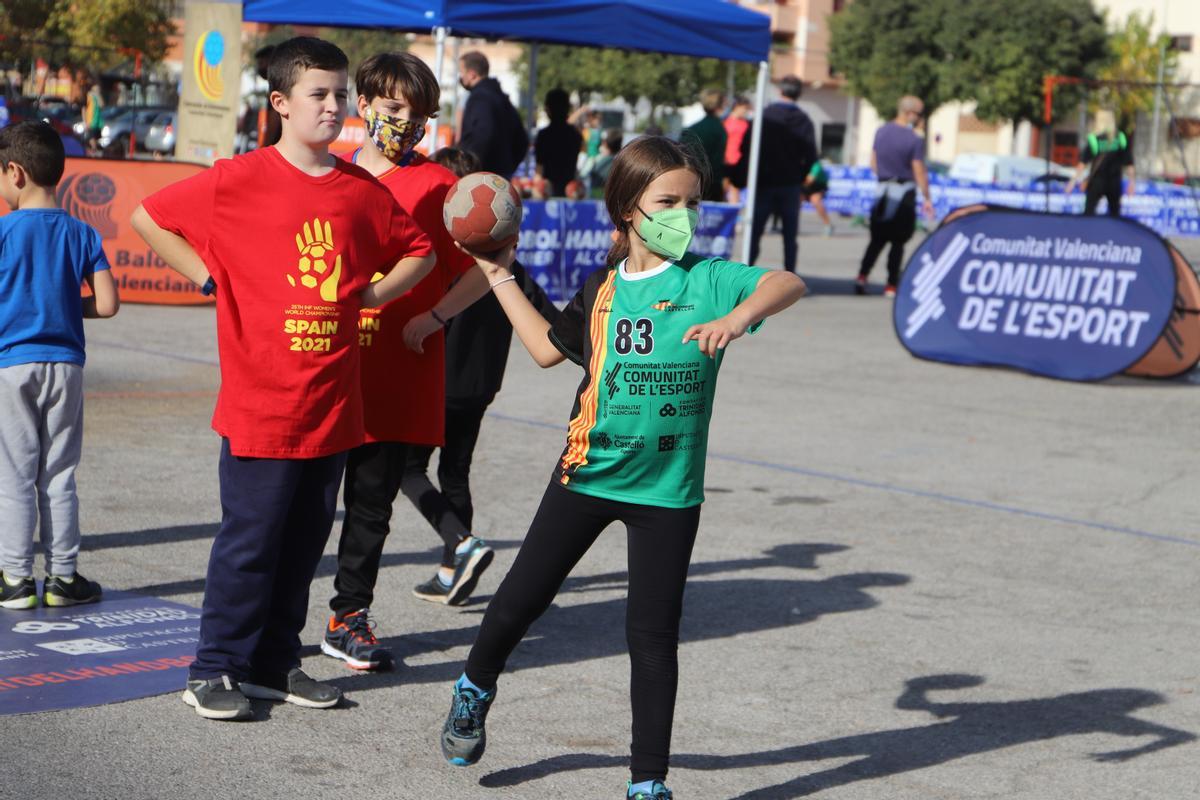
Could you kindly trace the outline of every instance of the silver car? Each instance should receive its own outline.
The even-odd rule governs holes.
[[[136,146],[141,146],[147,135],[150,124],[162,113],[167,110],[161,107],[126,107],[105,121],[100,133],[99,145],[103,148],[117,142],[126,151],[131,136],[135,137]]]
[[[145,148],[149,151],[159,153],[174,154],[176,139],[175,111],[167,111],[159,114],[150,125],[143,143]]]

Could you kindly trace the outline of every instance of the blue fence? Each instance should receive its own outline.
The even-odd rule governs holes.
[[[939,220],[954,208],[981,203],[998,205],[1025,210],[1072,214],[1082,213],[1085,198],[1079,190],[1067,196],[1062,183],[1051,183],[1047,193],[1046,184],[990,186],[955,180],[939,174],[931,174],[930,181],[935,211]],[[1137,181],[1135,194],[1122,199],[1122,215],[1137,220],[1164,236],[1200,236],[1200,198],[1199,189],[1156,182]],[[874,200],[876,183],[873,173],[866,167],[831,166],[827,167],[830,177],[825,203],[829,211],[849,215],[867,215]]]

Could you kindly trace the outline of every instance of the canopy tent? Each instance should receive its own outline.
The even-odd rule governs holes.
[[[542,42],[628,49],[759,63],[756,97],[756,119],[760,119],[766,91],[770,42],[770,18],[725,0],[475,0],[287,0],[243,0],[243,19],[263,23],[382,28],[433,33],[437,44],[435,71],[440,81],[445,36],[529,41],[535,44]],[[762,127],[754,125],[751,145],[745,225],[752,221]],[[749,227],[743,235],[743,260],[749,259]]]

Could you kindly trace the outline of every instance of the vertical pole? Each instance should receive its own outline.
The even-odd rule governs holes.
[[[1167,0],[1163,0],[1161,17],[1160,21],[1161,27],[1159,51],[1159,58],[1153,108],[1153,114],[1150,152],[1151,150],[1150,168],[1151,174],[1161,171],[1159,164],[1159,142],[1161,119],[1161,109],[1167,41],[1167,28],[1166,24],[1167,8]]]
[[[446,37],[446,28],[440,26],[434,29],[435,45],[434,71],[438,87],[441,89]],[[434,153],[439,147],[439,121],[438,117],[434,117],[431,122],[431,140],[428,146],[430,154]]]
[[[755,108],[755,117],[751,132],[751,144],[744,215],[742,223],[742,246],[741,259],[743,263],[749,263],[757,186],[763,124],[763,115],[769,71],[769,63],[763,60],[759,65],[756,87]]]
[[[532,162],[533,156],[532,144],[535,140],[537,132],[536,94],[537,90],[537,62],[539,46],[536,41],[530,44],[529,63],[529,83],[526,107],[526,124],[529,135],[529,140],[531,147],[525,158],[528,176],[532,178],[533,170]]]

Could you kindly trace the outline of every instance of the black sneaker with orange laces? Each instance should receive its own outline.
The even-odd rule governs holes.
[[[330,618],[320,649],[327,655],[343,660],[352,668],[362,670],[385,669],[392,665],[392,654],[387,648],[380,644],[374,634],[369,609],[365,608],[345,615],[339,619],[336,615]]]

